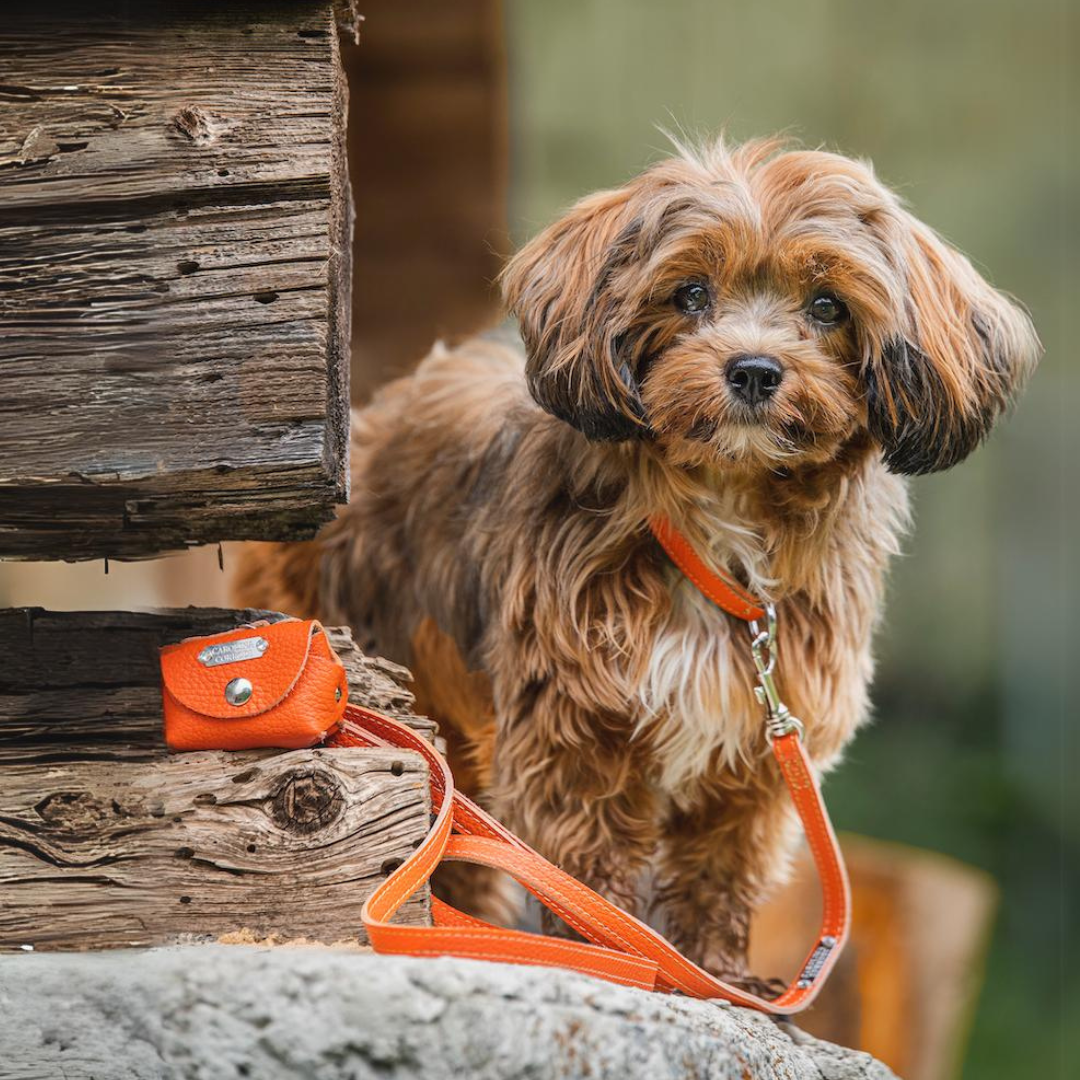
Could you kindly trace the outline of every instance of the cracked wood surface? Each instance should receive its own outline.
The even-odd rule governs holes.
[[[0,949],[94,948],[162,944],[248,930],[257,937],[309,938],[314,941],[364,940],[359,914],[367,895],[428,831],[427,769],[419,755],[391,750],[318,749],[299,751],[203,752],[162,757],[152,763],[133,761],[52,762],[46,771],[34,764],[4,765],[0,790]],[[408,903],[402,922],[424,922],[427,912],[425,895]]]
[[[32,558],[135,557],[221,539],[309,537],[347,494],[346,454],[351,222],[344,145],[346,101],[333,3],[305,0],[293,3],[145,4],[116,15],[105,5],[14,7],[0,31],[0,556]]]
[[[0,948],[92,948],[211,938],[239,930],[324,941],[363,939],[359,910],[370,889],[427,834],[430,807],[426,767],[419,756],[405,751],[328,749],[168,754],[163,745],[157,648],[189,636],[217,632],[269,614],[255,610],[181,609],[156,612],[46,612],[39,609],[11,609],[0,612]],[[330,628],[330,641],[349,669],[350,699],[394,716],[430,737],[435,725],[412,713],[405,668],[360,653],[347,629]],[[425,921],[429,915],[425,891],[407,905],[403,921]]]

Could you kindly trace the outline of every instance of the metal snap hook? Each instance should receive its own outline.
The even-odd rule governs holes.
[[[792,715],[780,696],[774,677],[778,657],[777,638],[777,618],[774,604],[768,603],[765,607],[765,626],[761,626],[758,620],[749,621],[750,644],[758,684],[755,688],[755,696],[766,712],[766,738],[770,745],[775,738],[794,733],[801,737],[804,732],[803,724]]]

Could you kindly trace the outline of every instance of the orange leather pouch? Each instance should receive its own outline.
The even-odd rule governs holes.
[[[260,748],[302,749],[323,742],[339,725],[347,705],[348,691],[345,669],[317,620],[291,620],[247,627],[216,635],[189,639],[161,650],[165,736],[169,748],[176,750],[238,750]]]

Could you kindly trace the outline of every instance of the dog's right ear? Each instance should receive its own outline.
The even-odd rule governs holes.
[[[1032,372],[1043,350],[1028,314],[1008,297],[994,289],[973,267],[967,258],[902,209],[883,220],[893,222],[891,248],[896,254],[903,282],[895,329],[865,369],[870,431],[881,445],[889,470],[904,475],[916,475],[949,469],[963,460],[981,443]]]
[[[633,315],[628,303],[612,287],[612,277],[635,256],[640,227],[633,219],[630,188],[594,194],[575,205],[565,216],[535,237],[508,263],[500,278],[508,310],[517,317],[527,354],[526,373],[531,394],[542,407],[594,440],[617,441],[644,436],[648,431],[634,376],[620,356],[622,336]]]

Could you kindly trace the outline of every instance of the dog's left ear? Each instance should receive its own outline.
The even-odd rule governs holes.
[[[632,187],[590,195],[526,245],[508,264],[500,278],[508,310],[517,317],[527,354],[526,373],[531,394],[543,408],[595,440],[618,441],[642,436],[648,432],[634,377],[620,354],[631,311],[613,280],[636,258],[640,227],[632,215]]]
[[[875,349],[866,370],[870,431],[883,447],[885,461],[892,472],[913,475],[944,470],[960,462],[977,447],[1033,369],[1042,349],[1028,315],[984,280],[962,254],[946,245],[933,231],[902,210],[896,210],[889,246],[901,279],[902,309],[892,333]]]

